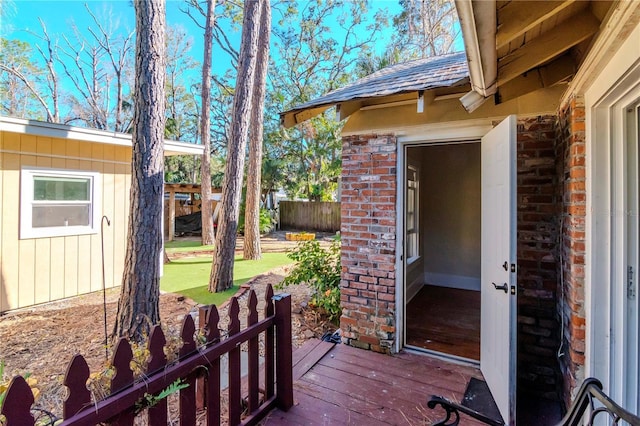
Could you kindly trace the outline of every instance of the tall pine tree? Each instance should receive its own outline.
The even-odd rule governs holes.
[[[260,218],[261,184],[263,141],[264,115],[267,70],[269,61],[269,46],[271,26],[270,0],[262,0],[261,5],[260,23],[256,71],[253,95],[253,103],[249,136],[249,161],[247,173],[244,238],[243,255],[244,259],[260,259],[262,254],[260,243]]]
[[[247,0],[244,4],[243,26],[235,94],[232,111],[232,121],[229,142],[227,148],[227,159],[223,181],[221,202],[222,206],[219,218],[215,244],[215,248],[209,285],[209,291],[223,291],[233,286],[233,269],[235,248],[241,197],[245,158],[251,112],[256,65],[261,4],[263,0]]]
[[[113,335],[139,341],[149,333],[150,327],[160,322],[159,307],[160,257],[162,252],[163,170],[164,166],[163,149],[165,118],[165,99],[164,95],[165,73],[165,0],[135,0],[136,30],[136,47],[134,107],[132,165],[128,233],[122,284]]]

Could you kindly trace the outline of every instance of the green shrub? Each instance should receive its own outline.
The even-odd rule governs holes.
[[[260,234],[266,234],[270,232],[274,229],[276,222],[274,215],[271,210],[260,208],[259,225],[259,230]],[[244,204],[241,207],[238,224],[238,233],[244,235],[245,215],[245,209]]]
[[[282,286],[294,284],[306,283],[314,289],[314,293],[310,301],[310,305],[315,306],[326,312],[332,322],[336,323],[341,315],[340,296],[340,277],[341,273],[340,250],[340,242],[337,238],[328,249],[322,248],[319,242],[314,240],[301,242],[294,250],[288,253],[288,257],[297,262],[290,273],[282,282]]]

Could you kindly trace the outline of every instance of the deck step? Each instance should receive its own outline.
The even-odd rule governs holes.
[[[318,339],[310,339],[293,353],[293,379],[294,381],[298,380],[323,358],[335,345],[335,343],[326,342]]]

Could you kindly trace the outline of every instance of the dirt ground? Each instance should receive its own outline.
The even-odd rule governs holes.
[[[92,372],[100,371],[105,364],[103,292],[99,292],[11,312],[0,316],[0,361],[5,363],[4,379],[28,373],[37,380],[37,387],[40,393],[35,406],[61,416],[63,401],[66,395],[66,389],[62,384],[67,364],[75,353],[80,353],[86,358]],[[290,293],[292,297],[292,311],[293,344],[297,347],[310,338],[320,336],[334,327],[305,306],[310,296],[310,289],[304,284],[275,291]],[[197,303],[176,294],[161,294],[160,301],[161,318],[164,331],[178,336],[184,315],[197,311]],[[276,285],[285,277],[290,267],[281,267],[256,277],[245,285],[257,292],[258,300],[262,302],[267,285]],[[262,238],[263,252],[282,251],[295,247],[296,243],[284,240],[284,231]],[[111,332],[116,312],[119,288],[106,290],[107,332]],[[241,309],[240,318],[246,318],[246,292],[239,299]],[[219,308],[222,328],[226,322],[226,304]],[[323,245],[329,244],[330,235],[318,235]],[[239,247],[243,244],[240,238]],[[186,256],[181,252],[180,257]]]

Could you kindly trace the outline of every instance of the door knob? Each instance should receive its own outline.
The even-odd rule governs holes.
[[[492,282],[492,284],[496,290],[502,290],[506,293],[508,293],[508,286],[505,282],[504,284],[499,286]]]

